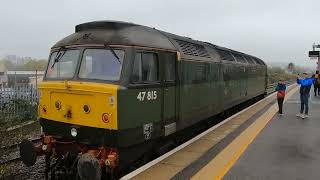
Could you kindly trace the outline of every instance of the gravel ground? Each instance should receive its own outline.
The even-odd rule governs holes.
[[[44,179],[44,157],[38,157],[37,163],[31,167],[26,167],[21,161],[17,161],[0,165],[0,180],[4,179],[15,180],[31,180],[35,179],[40,180]],[[40,126],[38,122],[10,131],[0,131],[0,147],[8,146],[21,142],[22,139],[32,139],[40,136]],[[4,150],[0,148],[0,156],[2,160],[7,158],[19,156],[18,149],[9,151],[10,150]]]
[[[37,122],[34,123],[11,131],[0,131],[0,147],[11,145],[22,141],[22,139],[29,138],[35,138],[39,136],[40,134],[40,124]]]
[[[15,162],[8,164],[4,165],[0,165],[0,179],[9,180],[35,180],[33,179],[41,180],[45,178],[44,175],[44,167],[45,169],[44,157],[42,156],[40,157],[38,157],[36,164],[30,167],[26,167],[21,161]]]

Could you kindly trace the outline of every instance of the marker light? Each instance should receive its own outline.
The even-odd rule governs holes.
[[[78,136],[77,135],[77,130],[75,128],[71,128],[71,132],[70,130],[71,134],[71,136],[74,137]]]
[[[104,113],[102,116],[102,121],[106,123],[109,123],[109,114],[108,113]]]
[[[89,113],[90,111],[90,109],[89,104],[88,106],[87,104],[83,106],[83,110],[85,113]]]
[[[46,106],[44,106],[42,107],[42,111],[45,115],[47,112]]]
[[[112,106],[114,105],[115,100],[114,96],[110,96],[109,99],[109,105]]]

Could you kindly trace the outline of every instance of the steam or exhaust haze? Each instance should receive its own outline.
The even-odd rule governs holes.
[[[187,36],[197,40],[209,41],[213,43],[257,56],[268,62],[277,62],[284,63],[293,62],[299,65],[314,67],[316,63],[308,58],[307,53],[311,48],[313,43],[320,43],[320,32],[319,13],[320,1],[314,0],[295,1],[289,0],[272,1],[268,0],[201,0],[195,1],[178,0],[174,1],[170,0],[141,0],[137,1],[127,0],[110,1],[106,0],[57,0],[53,1],[35,0],[2,0],[0,8],[0,56],[12,54],[20,56],[29,56],[37,58],[47,58],[51,46],[60,39],[74,32],[74,26],[80,23],[99,20],[113,20],[126,21],[149,26],[180,35]]]

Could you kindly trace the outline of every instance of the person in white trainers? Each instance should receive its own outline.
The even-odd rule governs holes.
[[[303,119],[308,118],[308,112],[309,108],[308,103],[310,95],[310,91],[311,87],[314,82],[315,78],[311,77],[309,77],[307,73],[303,73],[303,75],[301,78],[298,73],[297,79],[297,83],[300,84],[300,99],[301,105],[300,110],[300,114],[295,115],[298,117],[300,117]]]

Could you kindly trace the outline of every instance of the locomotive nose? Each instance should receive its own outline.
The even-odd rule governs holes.
[[[24,164],[29,167],[30,166],[34,165],[36,161],[37,155],[35,147],[31,141],[25,139],[20,143],[19,147],[20,151],[20,156]]]

